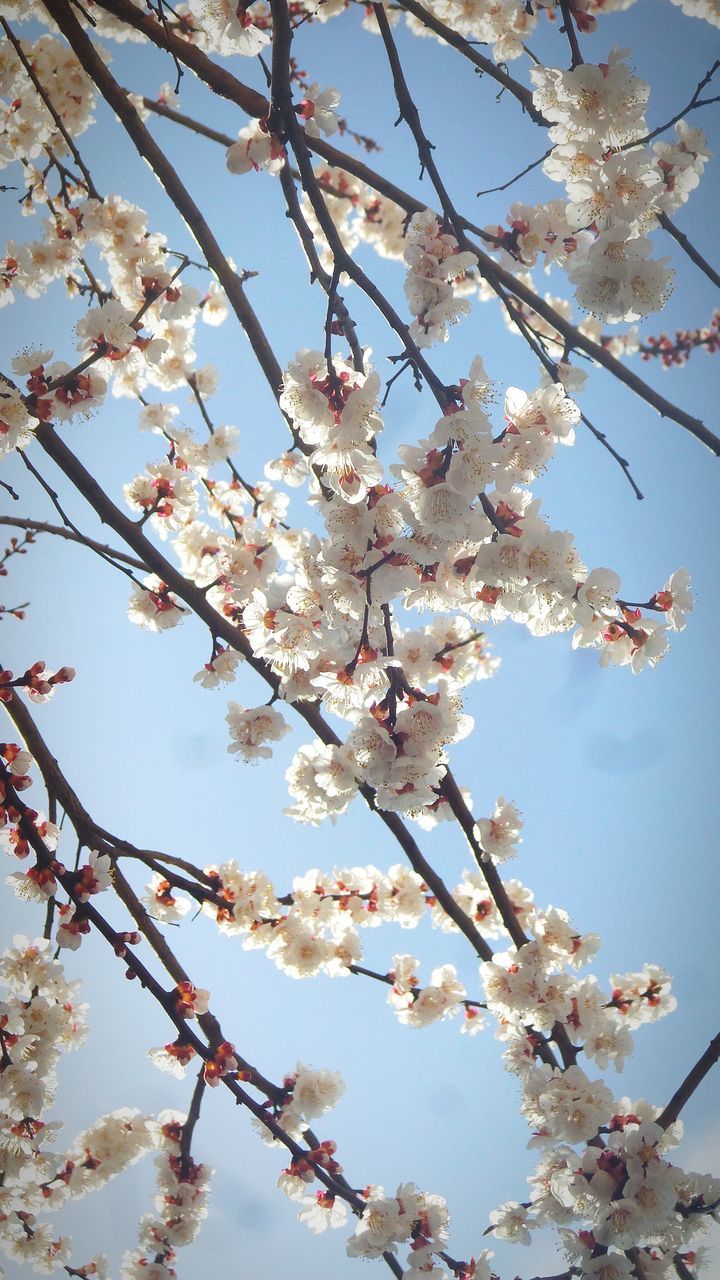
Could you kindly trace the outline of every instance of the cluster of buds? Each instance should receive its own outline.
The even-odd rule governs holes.
[[[58,906],[61,921],[56,936],[58,946],[75,950],[79,948],[83,937],[90,932],[89,912],[85,905],[91,897],[103,891],[112,885],[110,856],[93,850],[89,854],[88,861],[68,876],[64,884],[74,900],[70,903]],[[55,863],[58,874],[64,873],[64,868],[59,864]]]
[[[13,743],[0,743],[0,756],[4,762],[6,768],[11,776],[10,780],[13,789],[17,792],[27,789],[33,783],[27,772],[32,762],[32,757],[28,751]],[[4,797],[4,791],[0,791],[0,804]]]
[[[657,336],[649,336],[640,347],[641,358],[646,361],[655,357],[659,358],[664,368],[684,365],[694,350],[703,347],[709,355],[720,349],[720,309],[715,309],[707,326],[691,329],[677,329],[673,338],[664,332]]]
[[[0,670],[0,701],[7,702],[11,701],[13,688],[24,688],[32,701],[37,703],[46,701],[53,695],[56,685],[72,681],[76,674],[74,668],[63,666],[53,674],[42,660],[34,663],[20,676],[15,678],[11,670]]]
[[[115,953],[118,957],[122,958],[126,953],[127,946],[135,946],[140,944],[141,940],[141,934],[137,931],[125,931],[117,934],[114,946]]]

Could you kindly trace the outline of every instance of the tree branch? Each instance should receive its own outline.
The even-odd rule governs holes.
[[[566,34],[571,52],[571,71],[582,65],[584,61],[580,50],[579,43],[573,20],[570,0],[559,0],[560,7],[563,17],[563,24],[560,30]]]
[[[665,213],[657,214],[659,224],[680,246],[687,255],[691,259],[716,287],[720,288],[720,274],[711,266],[690,241],[687,235],[679,230]]]
[[[684,1106],[712,1068],[720,1058],[720,1033],[713,1038],[708,1047],[692,1068],[672,1097],[657,1120],[658,1124],[665,1129],[677,1119]]]
[[[147,565],[132,555],[92,539],[73,528],[53,525],[43,521],[27,518],[0,515],[0,525],[15,527],[38,533],[47,533],[83,545],[100,554],[105,558],[109,557],[122,562],[147,573]]]

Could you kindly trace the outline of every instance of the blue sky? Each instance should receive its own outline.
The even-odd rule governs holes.
[[[586,413],[629,458],[646,500],[637,502],[618,467],[587,433],[559,453],[536,488],[554,527],[571,529],[588,564],[615,567],[629,599],[645,599],[683,564],[694,574],[697,610],[656,672],[601,671],[592,652],[572,652],[567,635],[539,641],[507,623],[490,636],[502,669],[466,696],[477,731],[451,753],[456,777],[472,790],[477,815],[489,814],[499,793],[515,800],[525,815],[524,844],[508,872],[533,887],[538,903],[563,906],[581,929],[600,932],[604,943],[594,969],[601,981],[652,959],[674,973],[678,1013],[637,1035],[637,1052],[610,1087],[663,1104],[717,1029],[717,790],[717,459],[598,370],[581,399]],[[1,661],[18,671],[36,658],[77,667],[78,677],[36,716],[70,780],[98,822],[134,841],[183,854],[203,865],[230,857],[267,871],[281,892],[305,868],[372,861],[388,867],[401,855],[358,801],[335,827],[302,829],[283,816],[286,766],[307,734],[295,725],[270,764],[250,769],[226,753],[225,694],[198,689],[191,676],[207,658],[205,633],[190,622],[159,638],[136,629],[126,620],[127,583],[84,550],[44,537],[26,558],[11,561],[6,603],[32,600],[26,623],[3,622]],[[533,1163],[515,1081],[503,1073],[492,1029],[470,1041],[450,1022],[419,1032],[399,1026],[379,986],[353,978],[294,984],[259,953],[247,953],[200,920],[172,933],[183,962],[212,996],[230,1038],[266,1074],[279,1079],[299,1060],[343,1073],[346,1097],[318,1129],[335,1140],[352,1183],[413,1181],[449,1199],[455,1257],[479,1252],[488,1211],[505,1199],[521,1199]],[[197,1244],[179,1255],[178,1275],[197,1280],[215,1266],[297,1280],[351,1277],[360,1265],[345,1258],[343,1231],[313,1239],[272,1184],[285,1161],[261,1145],[226,1097],[209,1096],[195,1140],[196,1156],[217,1167],[208,1223]],[[397,39],[425,126],[457,203],[481,223],[502,220],[512,198],[535,201],[561,196],[561,189],[535,173],[504,195],[475,198],[475,191],[503,181],[546,149],[546,137],[451,51],[398,30]],[[222,150],[160,121],[152,126],[236,264],[260,272],[247,289],[281,361],[322,342],[323,296],[305,287],[307,272],[271,177],[227,175]],[[166,1038],[162,1020],[92,936],[67,963],[70,975],[84,975],[95,1036],[64,1067],[56,1110],[71,1135],[103,1110],[127,1104],[150,1110],[186,1105],[190,1090],[153,1071],[143,1053]],[[304,26],[296,55],[310,77],[342,88],[342,110],[352,126],[383,141],[376,166],[431,203],[407,130],[391,127],[397,113],[379,45],[352,11],[324,26]],[[603,59],[613,44],[632,47],[636,72],[654,86],[647,118],[652,126],[680,109],[718,52],[717,32],[661,0],[641,0],[626,14],[605,17],[585,47],[588,58]],[[286,445],[285,426],[232,318],[219,331],[199,327],[199,356],[222,370],[212,415],[242,429],[238,465],[251,480]],[[112,400],[95,419],[67,428],[64,437],[119,502],[123,484],[159,455],[155,437],[138,436],[133,403]],[[175,249],[191,249],[187,231],[99,103],[96,128],[81,141],[97,185],[138,201]],[[477,352],[500,387],[536,385],[535,360],[507,333],[493,304],[479,305],[431,360],[442,375],[457,381]],[[68,1211],[67,1228],[78,1238],[77,1260],[102,1249],[117,1269],[152,1189],[151,1168],[138,1165],[113,1189]],[[56,286],[41,302],[20,301],[0,313],[6,360],[30,341],[72,361],[78,311]],[[368,963],[385,970],[396,950],[423,956],[423,975],[445,960],[457,964],[472,996],[478,989],[476,967],[461,942],[425,929],[407,933],[388,927],[365,936]],[[634,365],[667,395],[717,427],[718,379],[714,360],[698,352],[686,369],[670,372]],[[704,323],[716,302],[709,284],[658,232],[655,242],[679,267],[676,292],[647,333]],[[382,448],[389,463],[396,445],[426,434],[436,420],[432,404],[401,379],[390,396]],[[687,1142],[677,1162],[703,1170],[720,1133],[717,1081],[709,1081],[686,1109]],[[114,74],[126,87],[153,95],[174,72],[169,61],[134,45],[112,47]],[[676,221],[713,260],[718,161]],[[240,111],[213,100],[186,74],[181,85],[181,108],[232,134],[246,123]],[[396,342],[355,289],[347,296],[361,335],[386,377]],[[454,885],[467,861],[460,834],[444,826],[420,842],[445,879]],[[561,1269],[550,1242],[527,1253],[495,1246],[503,1276]],[[53,520],[50,503],[16,460],[2,474],[20,491],[22,514]],[[35,449],[31,455],[88,535],[104,536],[84,503],[67,492]],[[360,260],[401,307],[403,270],[361,249]],[[550,65],[566,65],[567,49],[556,29],[542,23],[532,50]],[[5,933],[41,931],[40,915],[3,896]],[[250,707],[266,700],[257,678],[242,669],[230,696]],[[38,234],[6,192],[1,206],[9,237]],[[243,59],[234,72],[261,90],[261,70]],[[717,106],[694,118],[717,138]],[[553,274],[546,287],[562,293],[562,279]]]

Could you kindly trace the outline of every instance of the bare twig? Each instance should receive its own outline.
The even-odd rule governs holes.
[[[115,561],[112,557],[112,552],[106,551],[102,544],[86,539],[81,532],[67,515],[61,504],[57,493],[45,479],[29,458],[26,452],[22,452],[21,457],[24,465],[39,483],[48,496],[60,516],[69,535],[73,534],[78,542],[82,542],[91,549],[102,559],[137,584],[137,580],[131,569]]]
[[[121,561],[144,572],[148,572],[147,567],[142,561],[122,550],[118,550],[89,538],[74,527],[56,526],[43,521],[34,519],[0,515],[0,525],[22,528],[37,533],[47,533],[85,546],[99,553],[105,558],[110,558]]]
[[[563,24],[559,29],[566,34],[571,52],[571,69],[574,69],[583,64],[583,58],[580,49],[576,30],[574,25],[570,0],[559,0],[560,7],[563,17]]]
[[[593,435],[616,460],[625,474],[638,500],[643,500],[644,496],[635,481],[631,473],[629,461],[621,455],[610,443],[605,433],[601,431],[593,425],[584,413],[581,413],[581,419],[586,427],[590,430]]]
[[[497,192],[501,192],[506,190],[520,179],[543,163],[546,158],[552,153],[552,148],[547,150],[539,157],[506,182],[501,185],[479,191],[476,193],[478,197]]]
[[[720,288],[720,275],[698,251],[689,239],[687,235],[679,230],[665,213],[658,213],[658,220],[663,229],[676,241],[687,255],[691,259],[716,287]]]
[[[180,1145],[180,1163],[183,1174],[187,1173],[190,1166],[190,1151],[194,1130],[199,1119],[202,1100],[206,1085],[204,1075],[204,1070],[200,1069],[196,1080],[187,1117],[182,1127]]]
[[[720,1058],[720,1032],[714,1038],[684,1079],[656,1121],[661,1127],[666,1128],[676,1120],[685,1105],[709,1072]]]

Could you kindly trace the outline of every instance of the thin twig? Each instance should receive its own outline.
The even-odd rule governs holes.
[[[201,1068],[196,1080],[187,1117],[182,1127],[180,1145],[180,1166],[183,1175],[187,1174],[190,1167],[190,1151],[193,1134],[200,1115],[201,1104],[206,1084],[204,1076],[204,1069]]]
[[[26,452],[22,452],[21,457],[24,465],[39,483],[48,496],[61,518],[69,534],[75,535],[75,540],[82,542],[91,549],[102,559],[130,579],[134,584],[141,586],[131,569],[115,561],[112,557],[112,552],[106,551],[102,544],[86,539],[81,532],[67,515],[61,504],[57,493],[45,479],[28,457]],[[127,555],[123,558],[127,561]]]
[[[623,145],[619,150],[645,145],[657,136],[678,122],[690,111],[706,105],[710,105],[720,101],[720,96],[702,100],[700,98],[700,94],[703,88],[708,84],[720,67],[720,60],[716,60],[696,87],[692,97],[686,106],[663,124],[654,129],[646,135]]]
[[[497,192],[503,192],[527,174],[532,171],[544,162],[552,153],[552,147],[509,180],[501,185],[479,191],[476,193],[478,197]]]
[[[180,62],[176,55],[171,48],[170,52],[174,63],[176,74],[176,82],[174,88],[174,94],[178,94],[182,77],[184,73]],[[160,21],[167,36],[169,29],[165,12],[165,7],[164,0],[157,0]]]
[[[638,500],[643,500],[644,496],[640,490],[633,477],[630,470],[630,464],[610,443],[605,433],[601,431],[593,425],[583,412],[580,416],[582,421],[588,428],[593,435],[616,460],[625,474]]]
[[[147,566],[140,560],[124,551],[115,549],[92,539],[73,527],[56,526],[40,520],[0,515],[0,525],[15,527],[24,529],[39,533],[47,533],[83,545],[107,558],[112,558],[123,562],[146,573],[148,572]]]

